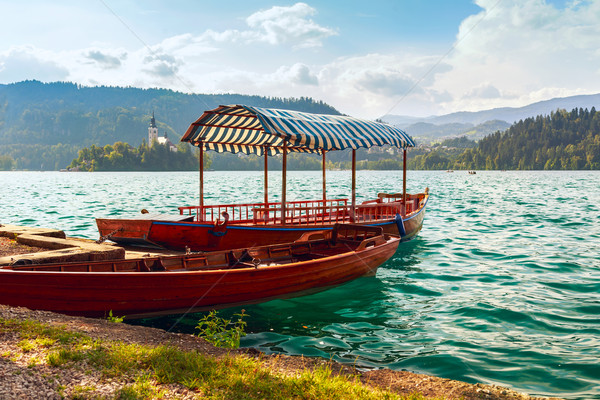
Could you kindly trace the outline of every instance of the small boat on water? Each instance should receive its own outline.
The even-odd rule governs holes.
[[[120,244],[144,245],[178,250],[209,251],[290,242],[303,233],[322,230],[331,230],[336,223],[350,223],[381,227],[385,233],[396,234],[404,241],[412,239],[421,229],[429,196],[428,188],[421,193],[411,195],[406,192],[406,148],[415,146],[414,141],[404,131],[382,123],[362,120],[346,116],[323,115],[238,105],[229,105],[207,111],[190,126],[181,140],[199,147],[200,205],[179,207],[179,213],[167,215],[146,214],[123,218],[96,218],[101,240],[108,239]],[[204,197],[203,153],[207,150],[264,156],[264,202],[255,203],[205,205]],[[403,149],[402,193],[379,193],[376,198],[356,204],[356,149],[386,145]],[[323,178],[323,199],[303,201],[286,201],[287,155],[289,151],[322,154]],[[352,198],[328,199],[326,195],[325,157],[328,152],[352,148]],[[282,186],[281,201],[273,202],[268,200],[268,156],[282,155]]]
[[[337,224],[332,230],[306,233],[299,239],[291,243],[204,253],[114,260],[61,263],[0,266],[0,304],[52,311],[72,315],[95,317],[107,317],[111,311],[114,316],[140,317],[183,313],[255,303],[281,298],[287,298],[321,291],[363,276],[375,275],[377,268],[394,255],[401,238],[383,233],[382,227]]]

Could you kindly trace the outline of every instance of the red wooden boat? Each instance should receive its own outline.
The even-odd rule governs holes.
[[[179,215],[144,215],[126,219],[97,218],[97,225],[102,239],[108,239],[123,244],[141,244],[181,250],[188,249],[195,251],[219,250],[292,241],[302,233],[320,230],[329,230],[337,223],[351,223],[382,227],[385,233],[400,235],[403,241],[413,238],[421,229],[429,196],[428,189],[416,195],[406,194],[406,148],[414,146],[414,142],[405,132],[382,123],[360,120],[345,116],[319,115],[283,110],[276,110],[237,105],[220,107],[206,112],[190,126],[182,140],[200,147],[200,206],[179,207]],[[204,205],[203,183],[203,154],[205,150],[240,152],[248,154],[264,155],[264,203]],[[394,146],[404,149],[403,192],[394,194],[379,194],[376,199],[356,205],[356,149],[384,145]],[[286,158],[289,151],[323,154],[323,198],[318,200],[286,202]],[[352,148],[352,199],[326,199],[325,155],[328,151]],[[282,154],[282,202],[268,202],[267,156]]]
[[[132,318],[156,315],[182,313],[262,302],[273,299],[293,297],[326,289],[363,276],[374,275],[378,267],[393,256],[400,241],[399,237],[383,234],[383,229],[356,225],[336,225],[333,230],[308,233],[293,243],[198,254],[89,262],[8,266],[0,267],[0,304],[52,311],[72,315],[99,317],[107,316],[111,310],[114,315]]]
[[[381,195],[377,200],[356,206],[355,218],[350,218],[345,199],[328,200],[325,208],[322,201],[306,202],[287,202],[288,217],[285,224],[281,224],[278,218],[265,218],[269,209],[262,204],[232,204],[203,207],[204,217],[200,220],[199,207],[179,207],[181,215],[153,215],[147,214],[135,219],[96,219],[99,230],[103,237],[124,245],[144,245],[177,250],[210,251],[290,242],[304,233],[325,230],[331,230],[336,223],[352,223],[383,228],[384,233],[400,235],[403,242],[412,239],[421,229],[429,194],[408,195],[408,212],[401,218],[402,202],[394,199],[402,195]],[[279,208],[281,203],[269,203],[273,215]],[[334,201],[340,205],[331,205]]]

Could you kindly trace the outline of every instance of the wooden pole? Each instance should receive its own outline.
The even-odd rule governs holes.
[[[407,170],[407,151],[405,148],[403,151],[403,185],[402,206],[402,216],[405,217],[406,215],[406,192]]]
[[[268,201],[268,149],[265,145],[264,150],[264,199],[265,207],[267,207]]]
[[[322,176],[323,204],[322,215],[321,220],[324,221],[325,219],[326,212],[327,208],[326,201],[326,152],[327,151],[323,150],[322,155]]]
[[[204,180],[203,173],[204,172],[203,165],[204,153],[203,148],[203,144],[201,141],[199,144],[199,186],[199,213],[198,220],[203,222],[203,209],[204,201],[203,196],[204,198],[203,187]]]
[[[284,143],[283,152],[282,175],[282,186],[281,217],[282,225],[285,225],[286,217],[286,183],[287,161],[287,143]]]
[[[352,151],[352,188],[351,209],[351,221],[355,223],[355,218],[356,196],[356,151],[354,148]]]
[[[323,196],[323,200],[325,206],[326,198],[326,153],[327,152],[323,151],[322,156],[322,182]]]

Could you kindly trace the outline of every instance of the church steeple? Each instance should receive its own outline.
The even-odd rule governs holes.
[[[156,125],[154,113],[154,111],[153,110],[152,115],[150,122],[150,125],[148,129],[148,147],[152,146],[153,141],[158,140],[158,129]]]

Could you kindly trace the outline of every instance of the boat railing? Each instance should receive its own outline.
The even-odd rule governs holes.
[[[253,217],[253,209],[258,206],[265,205],[265,203],[245,203],[243,204],[230,204],[214,205],[178,207],[181,215],[194,215],[196,221],[211,222],[221,221],[221,219],[226,219],[231,222],[235,221],[239,222],[251,220]],[[269,205],[273,203],[266,203]]]
[[[357,205],[355,214],[354,222],[366,222],[375,221],[383,219],[390,219],[394,218],[397,214],[401,214],[401,202],[395,203],[387,203],[365,204]]]
[[[245,223],[261,223],[259,222],[271,223],[275,221],[281,220],[281,202],[271,202],[267,203],[256,203],[234,204],[194,206],[179,207],[180,215],[195,215],[195,220],[207,222],[216,222],[226,219],[230,222]],[[292,201],[286,203],[286,219],[297,220],[303,218],[312,220],[317,219],[321,223],[324,219],[333,222],[337,221],[340,217],[338,213],[342,214],[346,212],[348,199],[329,199],[326,200]]]
[[[403,200],[403,193],[395,193],[391,194],[385,193],[378,193],[378,199],[362,203],[365,204],[375,203],[378,204],[390,204],[394,203],[401,207]],[[425,194],[410,194],[406,193],[406,207],[405,214],[407,215],[412,213],[416,211],[420,208],[425,197]]]
[[[402,194],[384,194],[380,193],[377,199],[363,202],[355,207],[354,214],[347,199],[339,199],[296,201],[286,202],[285,211],[285,224],[299,224],[316,225],[326,223],[359,222],[368,222],[394,218],[397,214],[407,215],[417,210],[419,206],[419,195],[407,195],[406,206],[403,214]],[[226,220],[230,223],[270,224],[280,222],[282,218],[282,209],[281,202],[271,202],[267,203],[249,203],[179,207],[180,215],[194,215],[196,221],[219,223]]]
[[[342,222],[347,221],[349,216],[349,211],[346,199],[338,199],[330,203],[329,199],[325,205],[322,201],[294,202],[294,204],[286,203],[285,216],[285,220],[287,224],[301,224],[305,225]],[[271,207],[255,208],[255,217],[252,222],[256,224],[265,223],[271,223],[274,221],[281,221],[281,214],[282,210],[280,202],[277,206]]]
[[[326,207],[319,206],[311,207],[301,207],[299,206],[286,208],[286,224],[316,225],[326,223],[370,222],[385,219],[391,219],[401,212],[401,203],[387,203],[385,204],[363,204],[356,206],[353,217],[351,207],[346,204],[331,205]],[[259,208],[255,209],[255,218],[252,223],[260,224],[262,222],[276,221],[280,220],[281,210],[280,206],[270,208]]]

